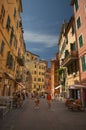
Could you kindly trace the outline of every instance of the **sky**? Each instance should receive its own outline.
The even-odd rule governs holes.
[[[31,52],[39,56],[40,59],[44,59],[49,62],[48,63],[49,67],[50,65],[50,61],[53,59],[55,59],[56,54],[58,51],[58,39],[60,34],[61,28],[61,26],[64,21],[64,20],[69,21],[69,20],[73,13],[72,7],[70,5],[70,0],[22,0],[23,11],[21,15],[22,19],[23,26],[24,32],[24,38],[26,46],[26,50]]]

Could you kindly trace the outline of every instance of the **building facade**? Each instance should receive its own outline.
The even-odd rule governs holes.
[[[47,92],[51,93],[51,72],[49,67],[46,71],[45,76],[45,87],[44,88],[46,93],[49,93]]]
[[[47,67],[47,62],[44,60],[39,60],[39,56],[30,52],[26,52],[27,54],[27,61],[26,66],[29,76],[30,74],[30,79],[28,81],[27,88],[30,88],[30,91],[33,93],[37,92],[41,93],[44,92],[45,82],[45,75]]]
[[[71,4],[73,7],[75,21],[76,29],[77,42],[78,48],[79,63],[80,71],[80,80],[81,84],[86,84],[86,29],[85,31],[86,25],[86,0],[81,0],[83,1],[79,0],[72,0],[71,3]]]
[[[75,26],[74,17],[72,16],[69,21],[68,23],[65,23],[61,26],[63,26],[62,28],[63,30],[59,40],[59,47],[60,63],[60,68],[64,68],[65,69],[63,73],[62,74],[61,79],[62,81],[61,80],[62,87],[65,89],[62,89],[62,92],[64,96],[67,96],[69,92],[69,88],[74,85],[77,84],[79,84],[79,69],[78,54],[78,50],[76,40]]]
[[[80,92],[81,96],[82,102],[84,105],[85,107],[86,97],[86,28],[85,30],[86,26],[86,0],[71,0],[71,4],[73,8],[75,22],[76,32],[76,38],[78,49],[79,66],[80,78],[79,78],[80,80],[80,86],[78,86],[78,89],[80,89],[81,93]]]
[[[56,57],[56,58],[51,60],[51,92],[52,98],[54,98],[55,90],[55,89],[59,84],[58,78],[57,71],[59,68],[59,54],[57,52]]]
[[[17,87],[17,80],[16,82],[17,73],[20,69],[23,73],[23,57],[25,50],[25,46],[23,36],[23,32],[22,25],[21,21],[20,14],[22,11],[22,4],[21,0],[12,0],[14,1],[8,0],[2,1],[0,0],[0,95],[4,95],[8,96],[12,95],[13,92],[16,91]]]
[[[26,87],[27,91],[30,91],[31,92],[34,85],[34,81],[33,78],[34,80],[34,75],[33,70],[34,72],[35,64],[37,63],[38,59],[39,56],[28,51],[26,51],[25,56],[25,69],[26,67],[25,73],[27,73],[26,80]]]

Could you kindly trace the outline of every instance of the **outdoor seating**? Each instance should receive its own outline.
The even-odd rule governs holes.
[[[80,99],[72,100],[74,99],[70,100],[72,99],[67,99],[65,103],[65,104],[68,108],[69,109],[73,110],[74,111],[80,111],[78,110],[82,111],[83,109],[82,103]]]
[[[0,99],[0,117],[4,118],[4,117],[9,111],[10,110],[12,109],[12,98],[10,97],[5,96],[1,96]]]
[[[70,108],[72,103],[74,102],[74,99],[68,99],[70,98],[66,99],[65,103],[66,107]]]
[[[82,110],[82,104],[80,99],[76,99],[71,105],[71,109],[74,110],[78,111],[76,110]]]

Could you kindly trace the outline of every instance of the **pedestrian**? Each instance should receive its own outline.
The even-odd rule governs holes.
[[[23,104],[23,99],[20,91],[18,92],[17,93],[17,106],[18,108],[22,108]]]
[[[48,108],[51,108],[51,95],[52,94],[48,93],[46,98],[47,100]]]
[[[17,108],[17,96],[16,92],[13,92],[13,107]]]
[[[39,105],[40,101],[38,93],[35,95],[35,102],[34,100],[35,104],[35,109],[39,109]]]

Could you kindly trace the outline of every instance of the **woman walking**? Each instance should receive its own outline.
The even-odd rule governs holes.
[[[51,108],[51,94],[49,92],[47,95],[47,100],[48,108]]]

